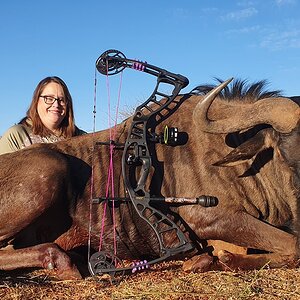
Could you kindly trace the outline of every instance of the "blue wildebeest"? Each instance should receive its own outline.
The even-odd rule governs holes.
[[[160,144],[156,145],[155,171],[149,184],[150,194],[179,197],[196,197],[200,195],[213,195],[219,199],[218,205],[213,207],[194,205],[173,206],[162,203],[159,207],[165,214],[170,215],[196,247],[198,253],[184,263],[184,269],[198,271],[217,270],[254,269],[267,264],[271,267],[296,266],[298,257],[299,207],[299,163],[300,159],[299,142],[299,106],[289,99],[263,91],[263,84],[259,82],[249,87],[246,92],[242,82],[236,83],[231,90],[226,82],[201,95],[205,87],[198,88],[199,94],[180,95],[178,99],[185,99],[177,111],[159,125],[162,129],[165,124],[178,127],[181,132],[186,132],[187,142],[170,148]],[[0,238],[2,249],[0,253],[0,270],[9,270],[27,267],[54,268],[59,278],[81,278],[80,273],[68,256],[67,251],[86,245],[90,236],[91,247],[97,249],[103,212],[103,204],[91,205],[91,198],[103,196],[105,192],[109,155],[108,146],[95,146],[96,141],[109,141],[109,130],[93,133],[52,144],[34,145],[17,152],[0,156],[0,185]],[[128,260],[159,256],[159,250],[156,236],[151,229],[136,213],[130,202],[116,203],[115,214],[118,258]],[[249,255],[220,251],[214,258],[203,245],[205,240],[220,240],[240,246],[265,251]],[[114,156],[115,194],[121,197],[126,196],[121,171],[121,151],[115,151]],[[113,252],[112,210],[105,218],[105,232],[103,238],[103,248]],[[131,119],[129,118],[117,126],[116,142],[124,143]],[[171,232],[168,237],[169,246],[175,242]]]

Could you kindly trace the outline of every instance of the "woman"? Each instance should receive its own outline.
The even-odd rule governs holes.
[[[48,77],[40,81],[34,92],[31,104],[26,115],[20,122],[20,123],[13,126],[6,131],[0,140],[0,154],[12,152],[23,148],[35,143],[50,143],[62,140],[67,138],[86,133],[75,126],[72,98],[64,81],[58,77],[54,76],[52,77]]]

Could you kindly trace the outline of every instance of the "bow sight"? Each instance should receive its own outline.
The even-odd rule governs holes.
[[[203,196],[196,198],[176,198],[172,197],[160,198],[152,197],[145,187],[152,164],[152,156],[155,149],[152,144],[159,143],[174,146],[178,145],[178,137],[181,134],[176,127],[165,127],[164,132],[158,136],[155,132],[155,129],[158,124],[172,114],[179,106],[181,102],[176,98],[182,88],[186,87],[189,82],[187,78],[179,74],[175,74],[155,66],[135,60],[127,59],[122,52],[115,50],[108,50],[99,57],[96,62],[96,67],[99,72],[106,75],[113,75],[122,71],[126,68],[130,68],[150,74],[157,77],[157,83],[153,93],[145,102],[136,108],[126,141],[124,145],[118,145],[118,149],[122,149],[123,153],[122,158],[122,175],[129,198],[115,198],[106,199],[102,197],[93,199],[93,203],[102,203],[103,200],[130,201],[140,217],[146,221],[154,231],[157,237],[160,248],[160,257],[147,263],[142,263],[139,267],[144,267],[164,260],[172,256],[189,251],[194,247],[175,223],[160,211],[152,206],[153,202],[161,201],[178,205],[197,204],[204,206],[213,206],[217,205],[217,200],[215,197]],[[111,254],[101,251],[91,256],[89,263],[89,268],[92,275],[107,273],[114,277],[116,273],[122,273],[136,269],[135,266],[123,268],[116,268],[113,261],[118,261],[120,266],[120,261]],[[168,247],[165,238],[166,233],[173,233],[177,242],[175,247]],[[172,85],[173,87],[172,95],[168,95],[158,89],[161,83]],[[139,170],[139,177],[135,176]]]

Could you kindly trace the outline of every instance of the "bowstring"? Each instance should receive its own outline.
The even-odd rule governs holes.
[[[113,228],[113,232],[114,250],[114,254],[117,255],[117,250],[116,231],[116,227],[115,206],[115,202],[114,197],[115,199],[114,179],[114,164],[113,160],[114,146],[111,142],[110,145],[110,155],[111,175],[111,183],[112,203],[112,210]],[[117,100],[115,120],[113,128],[114,129],[112,131],[110,126],[110,135],[111,141],[115,141],[117,128],[117,123],[119,107],[121,94],[123,72],[121,72],[120,76],[120,80],[118,92],[118,96]]]
[[[111,120],[112,120],[111,113],[111,99],[109,79],[108,70],[108,66],[107,64],[106,85],[107,89],[108,105],[108,121],[110,142],[109,149],[110,153],[109,164],[107,175],[106,193],[105,196],[107,199],[109,196],[109,190],[111,191],[112,205],[112,212],[113,234],[113,242],[114,254],[117,254],[116,228],[115,206],[115,202],[114,197],[115,199],[114,180],[114,160],[113,162],[114,146],[113,141],[115,140],[117,128],[117,122],[120,102],[123,72],[121,72],[118,93],[116,108],[116,114],[114,120],[114,124],[112,127]],[[104,203],[103,212],[102,216],[101,229],[99,241],[99,251],[101,251],[105,226],[105,222],[107,209],[107,205],[108,201],[106,200]]]
[[[93,121],[92,142],[92,164],[91,169],[92,167],[91,174],[90,197],[89,219],[88,236],[88,254],[87,252],[88,258],[88,262],[90,257],[91,251],[91,242],[92,222],[92,210],[93,200],[94,180],[94,160],[95,144],[95,140],[94,138],[96,130],[96,117],[97,97],[97,70],[95,66],[94,81],[94,85],[93,106]]]

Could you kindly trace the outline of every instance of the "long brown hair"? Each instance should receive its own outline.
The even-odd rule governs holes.
[[[72,98],[67,86],[64,81],[60,78],[56,76],[51,76],[45,78],[39,82],[33,94],[32,101],[28,110],[26,114],[26,118],[22,119],[20,123],[25,124],[27,119],[31,120],[33,134],[43,136],[47,136],[51,134],[49,130],[44,126],[41,120],[37,110],[38,102],[41,94],[45,86],[51,82],[54,82],[58,84],[63,88],[64,96],[66,100],[66,115],[62,122],[61,121],[60,127],[61,135],[67,138],[76,135],[77,131],[75,124],[73,107]]]

